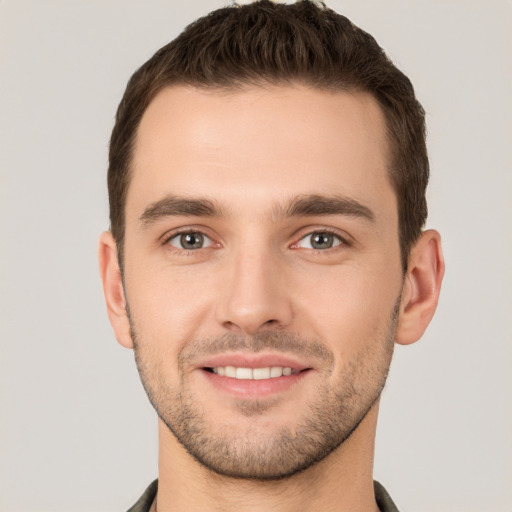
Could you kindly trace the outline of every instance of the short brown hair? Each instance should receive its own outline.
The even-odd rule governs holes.
[[[425,192],[429,175],[429,166],[425,140],[424,110],[416,99],[411,81],[396,68],[372,36],[354,25],[350,20],[319,3],[309,0],[304,0],[288,5],[262,0],[246,5],[235,5],[216,10],[192,23],[174,40],[159,50],[131,77],[118,109],[110,143],[108,178],[111,230],[117,244],[120,263],[122,269],[125,222],[124,211],[137,129],[146,108],[160,90],[174,84],[227,89],[267,83],[284,85],[299,83],[323,90],[362,91],[372,94],[382,109],[386,120],[390,152],[389,170],[391,182],[397,196],[399,223],[399,235],[402,263],[405,271],[410,249],[419,236],[427,215]]]

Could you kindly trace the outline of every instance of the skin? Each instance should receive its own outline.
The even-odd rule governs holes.
[[[134,170],[127,196],[124,285],[118,265],[115,242],[107,231],[100,240],[100,264],[109,316],[117,338],[124,347],[133,348],[144,385],[159,414],[159,512],[170,510],[334,510],[377,511],[372,484],[373,451],[379,397],[390,364],[393,342],[409,344],[420,338],[434,314],[444,269],[438,232],[426,230],[411,251],[406,275],[401,267],[396,199],[387,174],[388,148],[383,114],[370,94],[319,91],[299,85],[256,87],[235,91],[210,91],[175,85],[160,92],[149,106],[140,125],[135,148]],[[261,387],[242,395],[215,386],[203,367],[211,356],[229,358],[234,354],[246,356],[249,364],[259,357],[290,357],[308,370],[288,388],[267,393]],[[280,451],[282,435],[303,435],[306,421],[314,423],[313,434],[331,421],[332,443],[319,462],[300,465],[295,449]],[[206,246],[184,251],[179,234],[184,230],[205,235]],[[312,195],[329,205],[329,213],[298,208],[297,202]],[[194,453],[186,432],[199,424],[205,433]],[[325,248],[310,245],[312,234],[329,233],[334,246]],[[224,443],[229,457],[209,456],[214,439]],[[187,214],[182,200],[202,199]],[[254,458],[263,451],[264,461]]]

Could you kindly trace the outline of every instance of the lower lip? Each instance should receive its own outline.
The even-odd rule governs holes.
[[[251,398],[255,399],[264,398],[290,389],[311,373],[311,370],[304,370],[296,374],[285,376],[259,380],[249,379],[239,379],[222,376],[206,370],[201,370],[203,374],[214,387],[235,397],[248,399]]]

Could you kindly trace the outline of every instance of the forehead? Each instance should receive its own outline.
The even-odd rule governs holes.
[[[169,194],[189,196],[211,196],[237,209],[260,209],[288,197],[304,194],[340,194],[371,203],[396,203],[387,172],[388,153],[384,118],[380,108],[370,94],[324,91],[298,85],[286,86],[250,87],[240,90],[215,90],[173,85],[161,91],[150,104],[141,121],[137,134],[133,157],[133,173],[127,196],[127,221],[141,213],[147,205]]]

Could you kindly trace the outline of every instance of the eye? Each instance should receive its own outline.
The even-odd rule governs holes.
[[[311,233],[304,237],[297,243],[297,247],[309,249],[322,250],[330,249],[340,245],[345,242],[338,236],[329,232],[319,231]]]
[[[173,247],[180,249],[187,250],[195,250],[204,248],[212,245],[212,240],[208,237],[202,233],[198,232],[187,232],[178,234],[170,238],[167,243]]]

